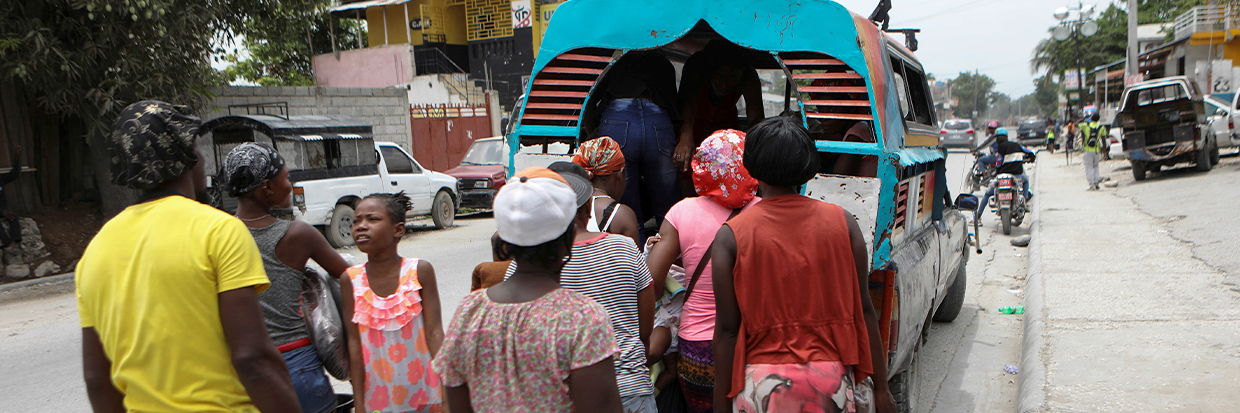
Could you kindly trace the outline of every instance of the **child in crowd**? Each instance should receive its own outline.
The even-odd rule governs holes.
[[[351,376],[357,412],[438,412],[443,409],[439,377],[429,368],[443,341],[439,298],[434,270],[430,263],[413,258],[403,258],[398,253],[397,246],[405,232],[405,216],[410,207],[410,199],[402,192],[397,194],[372,194],[363,199],[357,206],[352,228],[352,236],[359,250],[368,254],[368,262],[349,268],[341,279],[341,285],[349,344]]]
[[[577,213],[577,196],[563,177],[545,168],[530,168],[519,173],[500,190],[494,201],[494,214],[499,237],[498,249],[503,258],[515,260],[516,270],[508,279],[493,287],[472,292],[462,300],[450,325],[443,349],[434,360],[434,369],[444,380],[446,399],[455,412],[622,412],[613,357],[619,351],[604,306],[583,295],[560,287],[561,270],[571,258]]]

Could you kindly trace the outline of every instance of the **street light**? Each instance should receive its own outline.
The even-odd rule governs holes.
[[[1085,6],[1078,0],[1078,5],[1074,7],[1059,7],[1053,14],[1055,18],[1061,22],[1053,31],[1053,38],[1057,41],[1065,41],[1071,38],[1074,42],[1076,57],[1076,72],[1078,96],[1083,110],[1084,102],[1083,90],[1084,76],[1081,67],[1080,37],[1089,37],[1097,33],[1099,25],[1090,18],[1094,13],[1094,6]],[[1072,108],[1071,101],[1069,98],[1067,121],[1072,122]],[[1072,12],[1076,12],[1078,18],[1071,20],[1066,20],[1071,16]]]

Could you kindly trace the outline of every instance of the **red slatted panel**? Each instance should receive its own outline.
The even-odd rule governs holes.
[[[583,87],[592,87],[595,81],[587,80],[579,80],[557,79],[540,79],[534,81],[534,86],[560,86]]]
[[[603,69],[582,68],[576,67],[560,67],[546,66],[542,71],[542,73],[571,74],[575,74],[598,75],[602,73]]]
[[[795,73],[793,76],[794,79],[834,79],[857,80],[863,80],[863,78],[860,74],[854,73]]]
[[[860,100],[808,100],[804,101],[804,105],[825,106],[836,106],[859,107],[869,107],[869,102]]]
[[[808,93],[868,93],[866,86],[803,86],[797,88],[798,91]]]
[[[528,111],[524,113],[522,120],[538,120],[561,121],[574,121],[578,120],[579,115],[566,115],[552,114],[530,113]]]
[[[578,110],[582,107],[580,104],[572,103],[556,103],[534,102],[526,103],[526,109],[544,109],[567,110]]]
[[[835,59],[787,59],[783,61],[787,66],[846,66],[841,60]]]
[[[588,96],[588,92],[558,91],[532,90],[530,94],[531,97],[547,97],[570,98],[584,99]]]
[[[909,184],[907,181],[902,181],[898,187],[897,195],[896,214],[894,222],[894,226],[897,228],[904,226],[906,218],[908,196]]]
[[[852,120],[863,120],[868,121],[873,120],[873,116],[868,114],[856,114],[834,113],[824,113],[806,112],[805,115],[810,118],[819,119],[829,119]]]
[[[609,63],[613,57],[609,56],[600,56],[580,54],[566,53],[556,58],[562,60],[578,61],[602,63]]]

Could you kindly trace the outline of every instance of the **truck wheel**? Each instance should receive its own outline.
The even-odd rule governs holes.
[[[1210,153],[1210,158],[1212,165],[1218,165],[1220,158],[1220,151],[1216,143]]]
[[[1011,211],[1008,209],[1001,209],[1000,212],[1002,227],[1002,231],[1004,235],[1010,235],[1011,231],[1012,222],[1011,217]]]
[[[955,279],[947,291],[945,296],[940,306],[933,316],[933,321],[938,322],[952,322],[959,314],[962,307],[965,295],[967,282],[967,278],[966,274],[967,260],[963,260],[956,274]],[[966,252],[965,257],[969,256]]]
[[[326,228],[326,237],[331,245],[336,248],[341,248],[354,245],[354,241],[351,236],[351,228],[354,216],[354,210],[351,206],[344,204],[339,204],[334,209],[329,222]]]
[[[892,394],[897,407],[897,412],[902,413],[913,413],[917,411],[917,399],[916,394],[918,385],[917,374],[919,364],[920,342],[915,347],[908,368],[895,375],[889,382],[889,388]],[[920,341],[919,336],[913,339]]]
[[[1210,155],[1208,150],[1201,149],[1197,151],[1195,155],[1195,170],[1199,172],[1208,172],[1212,166],[1210,160]]]
[[[451,226],[454,220],[456,209],[451,196],[442,191],[437,193],[434,202],[432,212],[432,217],[434,224],[437,229],[442,229]]]
[[[1142,181],[1146,179],[1146,174],[1147,172],[1146,165],[1142,162],[1133,161],[1131,164],[1134,178],[1135,181]]]

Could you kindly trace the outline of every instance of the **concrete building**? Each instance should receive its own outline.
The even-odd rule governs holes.
[[[363,20],[367,23],[369,48],[315,56],[313,60],[316,81],[320,86],[363,87],[405,86],[413,104],[485,104],[481,89],[497,90],[502,107],[507,111],[523,91],[530,74],[545,27],[561,0],[346,0],[343,4],[330,8],[334,18]]]

